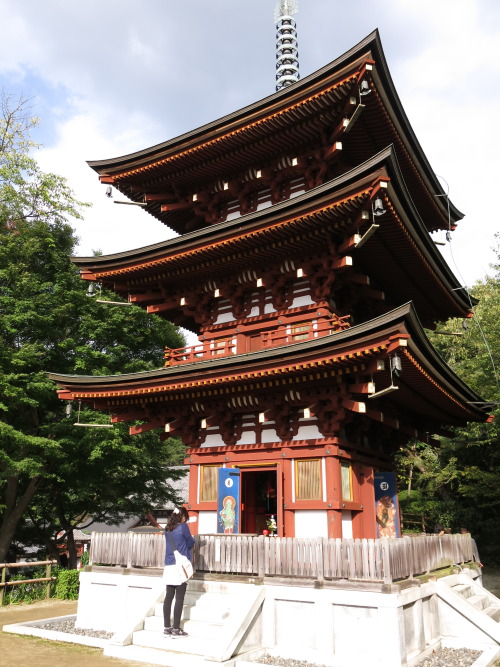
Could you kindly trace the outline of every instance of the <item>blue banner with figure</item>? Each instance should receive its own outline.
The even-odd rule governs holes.
[[[218,487],[217,532],[227,534],[238,533],[240,530],[240,470],[233,468],[219,468]]]
[[[400,537],[400,525],[399,510],[397,494],[396,475],[392,472],[379,472],[374,474],[377,537]]]

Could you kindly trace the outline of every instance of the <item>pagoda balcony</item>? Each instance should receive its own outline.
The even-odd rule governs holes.
[[[164,357],[164,366],[174,366],[234,355],[264,350],[305,341],[340,332],[350,327],[350,315],[314,322],[308,322],[285,326],[265,332],[261,332],[259,336],[231,333],[223,338],[205,340],[197,344],[174,349],[165,348]]]

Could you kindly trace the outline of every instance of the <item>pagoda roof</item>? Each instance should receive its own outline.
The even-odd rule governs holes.
[[[346,236],[357,231],[362,235],[375,220],[371,212],[371,201],[377,193],[385,198],[387,213],[376,220],[379,227],[370,240],[358,249],[347,249],[346,254],[352,252],[353,270],[363,272],[377,279],[377,286],[391,296],[392,303],[401,303],[411,299],[425,324],[452,317],[466,317],[472,305],[468,292],[461,286],[431,239],[406,184],[394,146],[389,146],[364,163],[324,184],[273,206],[235,219],[200,229],[160,243],[133,250],[110,255],[73,258],[84,278],[100,282],[127,297],[132,293],[160,285],[186,284],[187,279],[199,282],[220,279],[248,268],[249,257],[254,253],[254,262],[287,259],[295,252],[299,257],[318,250],[327,238],[333,237],[340,246]],[[368,219],[359,220],[361,210],[369,211]],[[165,311],[165,317],[172,318],[172,311]]]
[[[486,421],[488,405],[453,372],[429,342],[412,305],[408,303],[384,315],[341,332],[300,343],[253,352],[139,373],[110,376],[78,376],[49,373],[49,377],[62,387],[60,398],[92,402],[100,409],[107,409],[116,414],[133,406],[163,408],[175,415],[175,406],[180,403],[219,395],[223,398],[229,390],[231,394],[242,389],[251,394],[266,387],[288,385],[293,377],[294,389],[300,390],[300,381],[305,388],[309,382],[315,385],[337,383],[340,377],[372,375],[378,392],[394,382],[399,388],[384,396],[366,400],[364,404],[366,413],[376,419],[388,407],[422,416],[438,424],[462,425],[469,421]],[[377,360],[388,360],[396,350],[402,362],[402,374],[394,381],[387,368],[378,371]]]
[[[166,187],[174,198],[192,193],[193,184],[200,186],[228,176],[254,163],[285,154],[331,130],[332,122],[337,121],[343,104],[357,88],[362,77],[368,73],[373,83],[371,101],[366,100],[363,113],[350,132],[350,146],[349,159],[352,163],[361,162],[387,145],[394,144],[400,165],[413,197],[429,230],[447,229],[463,216],[451,202],[445,201],[446,196],[415,135],[398,96],[387,65],[378,32],[374,31],[358,44],[326,66],[288,87],[242,109],[175,138],[140,151],[111,159],[95,160],[87,162],[100,176],[103,182],[110,183],[135,202],[144,202],[146,194],[157,193]],[[191,210],[162,211],[161,202],[147,201],[146,210],[179,233],[185,233],[188,221],[194,216]]]

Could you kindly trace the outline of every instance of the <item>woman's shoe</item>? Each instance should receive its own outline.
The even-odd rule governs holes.
[[[164,636],[169,637],[171,636],[173,628],[171,627],[166,627],[163,632]]]
[[[188,635],[189,634],[179,628],[172,628],[170,633],[172,637],[187,637]]]

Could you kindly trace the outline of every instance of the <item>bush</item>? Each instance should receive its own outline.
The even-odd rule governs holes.
[[[45,599],[47,588],[47,582],[29,582],[29,583],[6,587],[3,604],[24,604],[33,602],[37,600]],[[10,581],[19,581],[27,579],[40,578],[45,577],[45,568],[32,568],[27,567],[22,569],[11,575]]]
[[[74,600],[78,599],[79,591],[79,571],[77,570],[61,569],[57,571],[57,578],[54,596],[60,599],[69,599]]]

